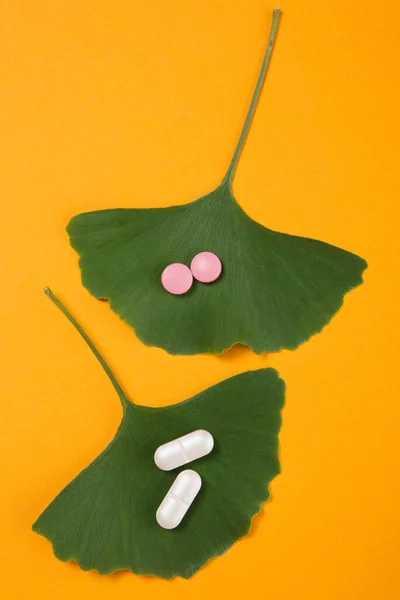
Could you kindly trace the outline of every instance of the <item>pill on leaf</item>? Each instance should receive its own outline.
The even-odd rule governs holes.
[[[212,450],[214,445],[214,440],[212,435],[206,430],[199,429],[160,446],[156,451],[154,455],[155,464],[161,469],[165,471],[169,471],[209,454]]]
[[[200,475],[193,470],[187,469],[178,475],[160,505],[156,513],[156,519],[159,525],[165,529],[172,529],[178,526],[181,522],[201,488],[202,482]]]

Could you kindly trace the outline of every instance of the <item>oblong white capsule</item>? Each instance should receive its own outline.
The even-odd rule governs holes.
[[[159,525],[166,529],[173,529],[179,525],[201,488],[202,482],[200,475],[193,470],[187,469],[180,473],[176,478],[160,505],[156,513],[156,519]]]
[[[160,446],[156,451],[154,455],[155,464],[161,469],[167,471],[174,469],[206,455],[212,451],[214,444],[213,436],[206,430],[199,429]]]

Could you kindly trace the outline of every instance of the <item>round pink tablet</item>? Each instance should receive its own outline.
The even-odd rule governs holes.
[[[222,269],[222,265],[220,259],[214,254],[210,252],[201,252],[194,257],[191,263],[191,271],[194,277],[199,281],[205,283],[210,283],[216,280],[220,276]]]
[[[179,295],[186,293],[191,288],[193,281],[193,277],[189,268],[185,265],[181,263],[174,263],[167,266],[163,271],[161,277],[161,283],[166,290],[172,294]]]

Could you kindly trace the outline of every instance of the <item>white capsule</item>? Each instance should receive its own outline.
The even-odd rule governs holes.
[[[156,451],[154,455],[155,464],[162,470],[169,471],[209,454],[212,450],[214,445],[214,440],[212,435],[206,430],[197,430],[178,438],[160,446]]]
[[[202,483],[201,477],[197,472],[188,469],[180,473],[177,477],[161,503],[156,513],[156,519],[159,525],[166,529],[172,529],[178,526],[181,522],[187,511],[200,490]]]

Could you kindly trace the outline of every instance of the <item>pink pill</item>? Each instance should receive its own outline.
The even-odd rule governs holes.
[[[179,295],[186,293],[191,288],[193,281],[193,277],[189,268],[185,265],[181,263],[174,263],[167,266],[163,271],[161,277],[161,283],[166,290],[172,294]]]
[[[216,280],[220,276],[222,269],[222,265],[220,259],[214,254],[210,252],[201,252],[194,257],[191,263],[191,271],[194,277],[199,281],[205,283],[210,283]]]

